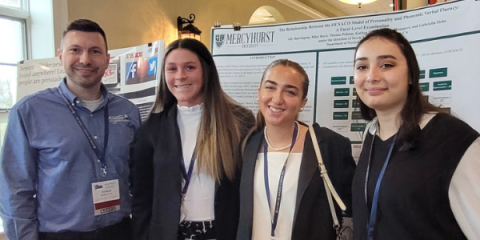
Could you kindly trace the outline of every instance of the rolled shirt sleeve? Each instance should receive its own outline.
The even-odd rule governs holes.
[[[465,235],[469,239],[480,239],[480,138],[477,138],[470,146],[464,154],[455,171],[449,186],[449,193],[450,205],[457,222]]]

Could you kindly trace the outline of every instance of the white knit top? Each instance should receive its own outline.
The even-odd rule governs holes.
[[[190,182],[182,207],[182,212],[181,221],[185,220],[190,221],[203,221],[214,220],[214,208],[215,186],[215,180],[204,172],[199,172],[196,160],[195,163]],[[177,121],[180,131],[182,146],[182,151],[185,163],[186,170],[188,171],[191,161],[192,155],[195,149],[199,126],[203,109],[203,104],[202,104],[191,107],[186,107],[178,106]],[[182,189],[185,182],[182,176]]]

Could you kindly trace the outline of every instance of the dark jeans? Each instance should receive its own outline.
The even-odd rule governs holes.
[[[70,231],[54,233],[48,232],[39,232],[39,240],[132,240],[131,220],[130,217],[124,217],[122,221],[116,224],[110,226],[87,232],[74,232]]]

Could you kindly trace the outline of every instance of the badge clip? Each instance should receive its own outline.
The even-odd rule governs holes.
[[[106,167],[102,167],[104,168],[101,168],[103,173],[103,177],[106,177],[107,174]]]

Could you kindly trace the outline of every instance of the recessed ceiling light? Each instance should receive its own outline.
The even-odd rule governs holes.
[[[393,3],[388,5],[391,7],[395,6],[394,5]]]

